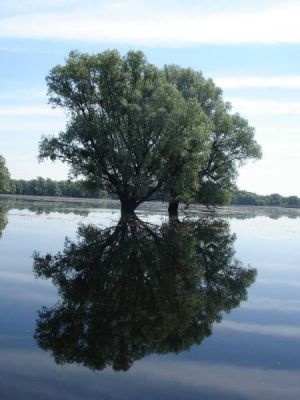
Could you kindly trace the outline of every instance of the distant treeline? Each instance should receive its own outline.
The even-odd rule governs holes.
[[[5,193],[20,195],[52,196],[70,197],[89,198],[104,198],[108,197],[107,192],[102,190],[92,191],[85,189],[83,184],[79,181],[71,181],[67,180],[61,181],[55,181],[49,178],[45,179],[40,177],[30,180],[18,180],[10,179],[10,189]]]
[[[280,195],[276,193],[268,195],[260,195],[246,191],[238,190],[232,195],[231,204],[234,205],[244,205],[267,206],[271,206],[294,207],[300,207],[300,198],[296,196],[291,196],[285,197]]]
[[[20,195],[52,196],[65,197],[90,198],[117,198],[112,194],[108,193],[103,190],[92,191],[85,188],[81,181],[71,181],[67,180],[61,181],[56,181],[49,178],[46,179],[39,177],[31,180],[10,180],[10,189],[5,193]],[[250,192],[239,190],[232,194],[230,204],[235,205],[273,206],[292,207],[300,207],[300,198],[296,196],[291,196],[285,197],[276,193],[268,195],[260,195]],[[158,193],[150,199],[153,200],[164,200],[162,196]]]

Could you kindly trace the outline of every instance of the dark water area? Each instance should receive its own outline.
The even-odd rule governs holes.
[[[294,210],[231,207],[214,213],[201,212],[196,208],[189,210],[189,217],[181,217],[179,221],[169,222],[163,204],[149,204],[139,210],[135,219],[120,219],[118,203],[107,201],[99,204],[18,200],[0,198],[0,398],[5,400],[20,399],[244,399],[300,399],[300,211]]]

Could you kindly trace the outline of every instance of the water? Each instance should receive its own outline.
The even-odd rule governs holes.
[[[119,215],[116,203],[104,202],[99,209],[96,203],[48,202],[2,199],[0,203],[0,367],[0,399],[200,399],[299,399],[300,395],[300,217],[299,211],[256,208],[228,208],[219,212],[217,217],[191,209],[192,220],[169,225],[163,206],[151,203],[137,213],[141,220],[118,223]],[[94,224],[97,228],[82,228],[78,235],[78,224]],[[73,244],[64,250],[66,235]],[[43,258],[49,253],[55,256],[60,251],[62,256]]]

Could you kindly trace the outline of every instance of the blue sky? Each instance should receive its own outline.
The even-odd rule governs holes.
[[[256,137],[263,149],[263,159],[254,163],[249,163],[240,169],[239,188],[263,194],[278,192],[285,195],[295,194],[300,196],[300,185],[298,177],[300,165],[300,26],[298,19],[300,12],[300,1],[279,1],[269,0],[253,1],[217,0],[213,2],[204,0],[195,1],[123,0],[100,1],[92,0],[11,0],[0,5],[0,154],[4,155],[13,178],[30,178],[42,176],[63,180],[67,175],[67,168],[61,164],[37,163],[38,143],[42,134],[55,134],[64,128],[65,116],[47,105],[45,77],[54,65],[63,62],[70,50],[75,49],[86,52],[99,52],[108,48],[117,48],[123,53],[130,49],[143,49],[150,62],[160,66],[173,63],[201,70],[205,76],[212,78],[224,90],[224,98],[232,103],[233,109],[249,120],[250,124],[256,128]]]

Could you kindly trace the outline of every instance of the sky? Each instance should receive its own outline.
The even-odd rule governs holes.
[[[29,179],[41,176],[56,179],[66,179],[68,170],[64,164],[46,162],[38,163],[37,158],[39,141],[42,135],[54,135],[65,128],[66,117],[61,111],[52,109],[47,103],[47,90],[45,78],[53,66],[63,63],[69,52],[74,49],[84,52],[95,53],[114,48],[124,54],[131,49],[144,51],[149,61],[159,66],[175,64],[201,71],[223,89],[224,100],[231,102],[233,111],[242,114],[256,130],[256,140],[261,144],[263,152],[262,160],[251,162],[240,168],[238,188],[262,194],[279,193],[283,195],[300,195],[300,26],[299,22],[300,0],[238,0],[184,0],[9,0],[0,0],[0,153],[5,157],[12,179]]]

